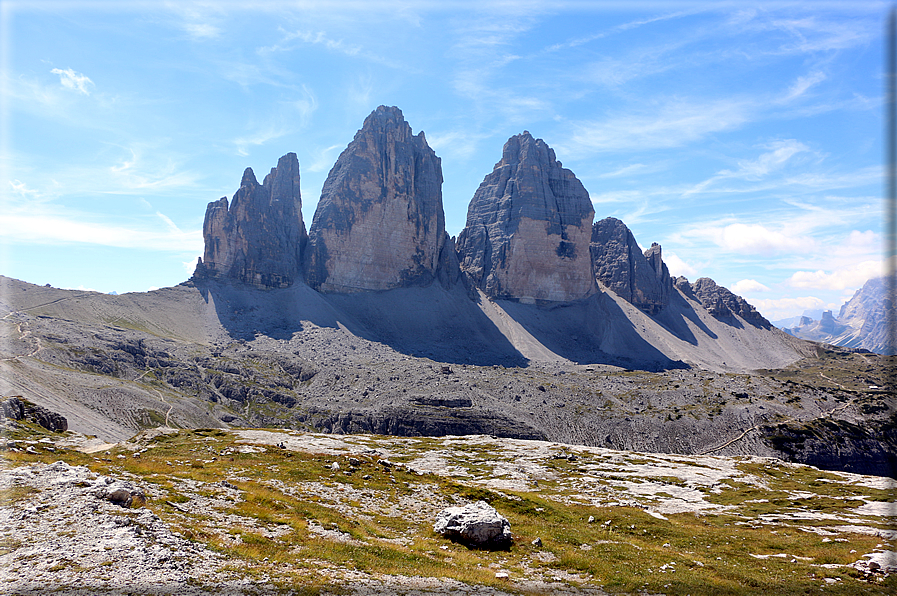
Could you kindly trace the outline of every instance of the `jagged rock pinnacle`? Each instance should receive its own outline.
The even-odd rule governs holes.
[[[398,108],[381,106],[368,116],[353,140],[341,154],[328,176],[310,229],[306,273],[309,284],[322,292],[349,292],[363,290],[384,290],[398,287],[427,284],[436,279],[441,259],[448,268],[454,256],[445,228],[441,190],[442,180],[441,161],[427,144],[423,132],[415,136]]]
[[[299,163],[295,152],[282,156],[260,186],[251,168],[244,171],[240,187],[229,204],[226,197],[208,204],[203,227],[205,249],[203,257],[197,266],[195,276],[231,279],[264,288],[286,287],[302,279],[302,251],[307,238],[301,210]]]
[[[571,171],[562,167],[547,144],[525,132],[508,139],[504,146],[502,159],[485,178],[470,203],[466,226],[457,239],[462,270],[490,297],[518,299],[525,302],[537,300],[568,301],[584,298],[596,291],[589,256],[589,239],[594,212],[587,191]]]

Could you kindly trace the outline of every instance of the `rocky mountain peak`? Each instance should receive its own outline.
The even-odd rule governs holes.
[[[699,278],[691,287],[693,294],[710,314],[718,318],[725,318],[737,315],[754,326],[768,329],[773,326],[754,307],[741,297],[724,287],[717,285],[715,281],[709,278]]]
[[[457,239],[462,271],[490,297],[523,300],[569,301],[586,297],[595,291],[588,250],[591,225],[594,213],[588,193],[576,176],[557,161],[553,150],[543,141],[526,131],[510,138],[503,147],[502,158],[485,178],[469,205],[467,223]]]
[[[287,287],[302,278],[302,250],[306,241],[306,232],[301,212],[299,161],[294,152],[282,156],[260,186],[251,167],[246,169],[243,174],[240,187],[230,202],[224,197],[209,204],[206,211],[203,228],[205,248],[203,257],[197,265],[195,276],[229,279],[264,288]]]
[[[662,261],[661,245],[654,243],[643,254],[629,228],[619,219],[609,217],[593,223],[591,236],[590,251],[596,279],[613,292],[648,314],[657,314],[668,304],[674,284],[666,265]]]
[[[322,292],[350,292],[362,290],[381,290],[429,283],[436,278],[441,262],[450,262],[452,255],[443,254],[448,238],[445,229],[441,190],[442,180],[441,161],[428,145],[422,132],[415,136],[398,107],[380,106],[366,118],[362,127],[339,157],[325,182],[311,227],[306,272],[308,283]]]

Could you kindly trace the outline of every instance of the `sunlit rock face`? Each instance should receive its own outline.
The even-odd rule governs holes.
[[[556,160],[554,151],[541,139],[535,139],[526,131],[509,139],[504,146],[502,158],[485,178],[469,205],[467,223],[457,242],[462,271],[490,298],[517,299],[521,301],[571,301],[587,297],[596,291],[590,260],[589,245],[594,212],[588,193],[573,173]]]
[[[260,185],[250,167],[245,170],[240,187],[230,202],[224,197],[208,205],[203,226],[204,254],[196,269],[196,278],[208,277],[238,281],[264,288],[287,287],[302,279],[302,251],[307,239],[301,208],[299,163],[295,152],[282,157]]]
[[[643,253],[630,230],[622,221],[609,217],[594,223],[592,227],[591,244],[591,256],[596,279],[613,292],[648,314],[656,314],[668,305],[674,285],[666,265],[662,261],[661,245],[655,243]]]
[[[307,282],[321,292],[349,292],[387,289],[428,284],[437,279],[440,262],[451,264],[454,255],[442,255],[443,249],[452,250],[445,229],[441,190],[442,180],[441,161],[428,145],[422,132],[415,136],[399,108],[380,106],[369,116],[329,173],[310,229],[306,265]]]

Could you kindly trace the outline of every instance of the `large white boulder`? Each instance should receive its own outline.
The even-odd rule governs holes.
[[[459,507],[450,507],[445,509],[438,514],[434,525],[434,531],[447,537],[478,545],[482,545],[511,542],[512,538],[510,523],[492,507],[482,501]]]

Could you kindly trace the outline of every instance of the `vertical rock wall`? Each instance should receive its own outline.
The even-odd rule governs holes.
[[[502,159],[485,178],[469,205],[467,223],[457,240],[461,268],[489,297],[518,299],[524,302],[539,300],[568,301],[584,298],[596,291],[589,255],[589,242],[594,211],[587,191],[571,171],[564,168],[544,141],[534,138],[526,131],[509,139],[503,149]]]
[[[609,289],[635,306],[648,314],[656,314],[668,304],[674,284],[661,257],[661,246],[655,243],[643,254],[630,230],[622,221],[614,218],[606,218],[595,223],[592,227],[591,243],[590,250],[596,279]]]
[[[350,292],[362,290],[379,290],[430,283],[436,278],[440,260],[451,263],[451,255],[440,255],[447,240],[441,194],[442,176],[441,161],[427,144],[423,132],[414,137],[399,108],[380,106],[365,121],[353,140],[341,154],[326,180],[310,230],[306,267],[307,282],[322,292]]]
[[[307,239],[301,208],[299,163],[295,152],[282,156],[260,186],[251,168],[245,170],[240,187],[229,204],[226,197],[209,204],[206,211],[203,229],[205,245],[204,255],[197,267],[195,276],[231,279],[263,288],[286,287],[302,279],[302,251]]]

